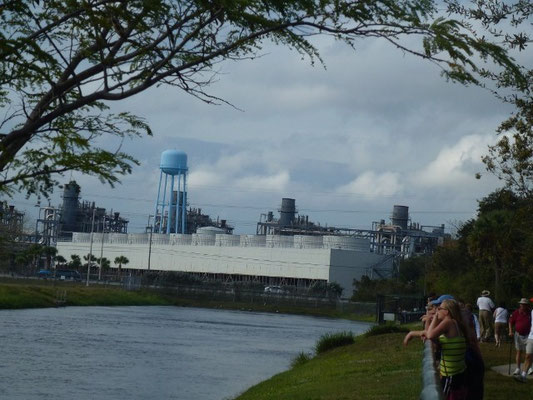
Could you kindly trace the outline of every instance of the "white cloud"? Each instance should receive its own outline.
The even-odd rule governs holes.
[[[366,171],[358,176],[356,179],[346,185],[340,186],[336,192],[341,194],[346,193],[357,195],[370,197],[371,198],[385,196],[392,196],[400,194],[403,190],[403,186],[400,180],[400,173],[389,172],[377,173],[373,171]]]
[[[241,178],[236,181],[236,186],[243,188],[254,188],[258,189],[265,190],[277,191],[281,193],[287,188],[290,182],[290,174],[286,171],[282,171],[274,175],[266,176],[248,176]]]
[[[217,159],[213,159],[210,163],[206,162],[198,166],[191,167],[189,177],[189,181],[190,187],[215,186],[225,186],[229,188],[252,190],[259,190],[276,191],[281,192],[286,189],[290,182],[290,174],[287,169],[282,169],[279,163],[272,163],[272,158],[263,152],[257,151],[246,151],[229,154],[225,154]]]
[[[493,137],[489,135],[481,135],[476,134],[463,137],[454,145],[444,147],[439,153],[435,159],[422,170],[414,175],[413,182],[422,187],[430,187],[446,185],[451,186],[463,185],[473,180],[474,173],[471,167],[473,163],[478,166],[479,170],[482,170],[481,158],[483,154],[486,154],[487,146],[491,141]]]
[[[221,177],[216,174],[214,170],[209,170],[205,167],[202,169],[197,169],[192,171],[189,175],[189,187],[200,186],[219,185],[221,182]]]

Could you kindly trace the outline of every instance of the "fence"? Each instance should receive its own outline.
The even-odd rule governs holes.
[[[130,290],[137,290],[142,287],[160,291],[170,295],[174,295],[179,298],[187,299],[221,301],[255,304],[301,307],[319,309],[326,309],[335,310],[341,312],[368,315],[375,315],[376,307],[376,303],[351,302],[341,301],[334,296],[312,295],[307,294],[286,292],[282,293],[268,293],[264,291],[263,287],[257,288],[242,287],[238,285],[211,284],[205,283],[201,285],[195,284],[186,284],[160,285],[155,282],[151,284],[147,284],[137,277],[132,276],[122,278],[122,284],[125,289]]]
[[[425,314],[425,301],[422,296],[410,295],[378,295],[377,298],[377,311],[376,311],[378,323],[391,322],[406,323],[418,321],[421,316]]]
[[[434,351],[433,353],[432,343],[430,340],[426,340],[424,344],[424,352],[422,364],[422,390],[420,396],[420,400],[442,400],[442,396],[440,388],[440,384],[435,366]]]

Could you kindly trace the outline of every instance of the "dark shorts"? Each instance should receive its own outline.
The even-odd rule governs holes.
[[[470,348],[468,348],[465,354],[466,372],[467,400],[482,400],[484,396],[484,376],[485,366],[482,357],[477,352]]]
[[[466,400],[467,398],[466,376],[466,372],[465,372],[451,376],[441,376],[441,386],[443,393],[443,399],[448,400]]]

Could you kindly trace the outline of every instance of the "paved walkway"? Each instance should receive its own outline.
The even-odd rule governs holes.
[[[505,376],[510,376],[509,373],[509,364],[499,366],[495,366],[491,368],[492,370]],[[510,370],[512,374],[516,368],[516,364],[514,363],[513,363]],[[527,378],[529,380],[533,380],[533,375],[528,375]]]

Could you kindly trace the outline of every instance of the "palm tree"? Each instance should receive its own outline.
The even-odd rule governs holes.
[[[100,259],[99,257],[98,261],[99,265],[101,261],[102,269],[104,269],[104,270],[110,267],[110,260],[105,257],[103,257]]]
[[[55,258],[56,263],[59,265],[64,265],[66,263],[66,259],[62,256],[61,255],[57,255]]]
[[[32,265],[33,269],[37,270],[39,267],[39,262],[42,252],[43,246],[39,244],[31,244],[25,251],[25,252],[32,261]]]
[[[51,263],[52,259],[56,256],[58,251],[56,247],[50,246],[45,246],[41,248],[41,255],[44,255],[46,258],[46,270],[50,270],[52,262]]]
[[[68,264],[70,269],[76,269],[76,270],[82,266],[82,264],[80,256],[75,254],[72,254],[71,256],[71,260]]]
[[[27,254],[23,253],[20,253],[16,254],[15,259],[14,258],[15,265],[19,267],[19,272],[25,273],[26,271],[25,270],[31,260],[31,257]]]
[[[121,269],[123,264],[125,265],[129,263],[129,259],[127,257],[123,256],[119,256],[115,258],[114,263],[116,266],[118,263],[118,274],[119,278],[121,274]]]

